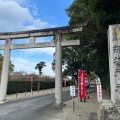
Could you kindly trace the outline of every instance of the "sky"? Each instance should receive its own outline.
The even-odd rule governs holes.
[[[48,28],[59,27],[68,25],[69,18],[68,17],[65,11],[65,9],[71,5],[74,0],[0,0],[0,32],[11,32],[20,31],[31,30]],[[27,74],[34,73],[38,74],[38,70],[35,70],[35,68],[36,64],[42,61],[46,62],[46,67],[43,68],[43,74],[46,75],[50,76],[54,76],[55,74],[52,70],[51,64],[53,60],[53,54],[56,48],[52,48],[48,47],[50,48],[39,48],[27,49],[23,49],[11,50],[11,54],[10,61],[15,65],[14,72],[25,71]],[[39,38],[36,38],[36,42],[44,42],[53,40],[53,37],[43,37]],[[28,39],[22,39],[18,40],[12,40],[12,43],[19,44],[28,43]],[[0,40],[0,45],[4,44],[4,40]],[[4,55],[4,51],[2,49],[0,52],[3,56]]]

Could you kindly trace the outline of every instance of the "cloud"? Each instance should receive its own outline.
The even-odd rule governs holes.
[[[16,2],[12,1],[4,2],[0,1],[0,25],[1,27],[0,31],[4,32],[9,31],[18,31],[32,29],[37,29],[46,28],[48,25],[49,27],[48,22],[43,21],[39,18],[35,19],[35,17],[31,14],[29,9],[24,7],[22,7]]]
[[[55,26],[48,23],[49,22],[44,21],[40,18],[38,18],[37,12],[38,14],[38,10],[35,5],[30,6],[26,3],[28,3],[32,0],[0,0],[0,32],[10,32],[27,30],[34,29],[39,29],[51,27],[53,27]],[[21,71],[23,70],[27,72],[28,73],[33,73],[33,72],[38,74],[38,71],[34,69],[37,62],[37,59],[32,58],[32,55],[41,54],[48,55],[52,56],[55,50],[54,49],[54,48],[40,48],[35,49],[27,49],[19,51],[19,53],[14,51],[11,57],[11,61],[15,66],[15,71]],[[47,66],[43,69],[43,74],[48,75],[54,75],[54,74],[51,69],[51,64],[52,60],[45,61]],[[41,40],[37,39],[35,40],[38,42]],[[29,56],[28,58],[29,55],[32,59],[29,60]],[[43,39],[43,41],[46,41],[46,39]],[[1,44],[3,44],[4,41],[3,40]],[[18,43],[20,42],[22,41],[18,41]],[[38,63],[40,61],[39,59]]]
[[[55,74],[52,69],[51,62],[46,62],[46,66],[43,70],[43,74],[46,75],[51,76],[55,76]]]
[[[31,0],[0,0],[2,2],[8,2],[11,1],[9,2],[13,1],[16,2],[21,5],[25,5],[29,3]]]
[[[35,66],[36,63],[32,61],[27,59],[21,58],[17,57],[19,58],[15,57],[17,58],[13,57],[15,58],[12,57],[11,59],[13,64],[15,65],[15,67],[14,71],[22,71],[23,70],[27,72],[28,73],[37,72],[34,70]]]
[[[37,55],[35,54],[39,55],[41,54],[48,55],[53,55],[54,51],[55,53],[55,48],[50,48],[52,47],[48,48],[40,48],[28,49],[22,50],[22,53],[24,53],[24,55],[34,55],[32,54]]]
[[[29,74],[30,73],[37,73],[38,75],[38,70],[35,70],[35,67],[37,63],[34,61],[23,58],[15,57],[17,58],[13,57],[15,58],[12,57],[11,59],[13,64],[15,65],[15,67],[14,71],[25,71]],[[43,68],[43,74],[45,75],[49,75],[54,76],[54,72],[52,71],[51,62],[52,61],[46,61],[46,66],[47,67]]]

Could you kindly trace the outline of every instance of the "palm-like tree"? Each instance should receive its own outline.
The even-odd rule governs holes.
[[[39,75],[42,75],[42,71],[43,67],[47,66],[44,64],[46,63],[42,61],[39,63],[37,63],[35,69],[38,69],[39,71]]]

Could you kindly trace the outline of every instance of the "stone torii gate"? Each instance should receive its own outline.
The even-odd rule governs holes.
[[[9,71],[10,55],[10,50],[15,49],[19,49],[36,48],[53,47],[55,47],[55,67],[55,101],[56,105],[58,105],[63,104],[62,93],[62,46],[80,45],[80,41],[79,40],[75,40],[63,41],[61,40],[61,36],[64,34],[69,34],[73,32],[77,32],[82,31],[82,29],[84,25],[78,25],[80,26],[75,26],[73,27],[69,26],[54,28],[45,29],[37,30],[24,31],[18,32],[14,32],[0,33],[0,40],[5,40],[5,45],[0,45],[0,50],[4,50],[4,55],[2,71],[0,86],[0,102],[3,103],[6,101],[6,96],[8,80]],[[47,36],[55,36],[55,40],[50,41],[52,42],[35,43],[35,38],[38,37],[44,37]],[[23,39],[25,38],[29,38],[29,43],[27,44],[14,44],[12,43],[12,39]]]

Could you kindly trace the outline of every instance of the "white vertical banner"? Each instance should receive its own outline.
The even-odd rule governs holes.
[[[102,101],[102,92],[101,85],[97,85],[97,97],[98,101]]]
[[[75,96],[75,86],[70,86],[70,96]]]

